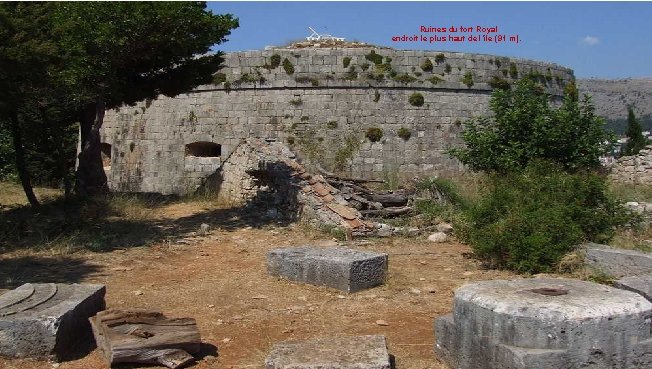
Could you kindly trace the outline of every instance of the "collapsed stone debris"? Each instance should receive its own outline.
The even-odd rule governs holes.
[[[215,192],[219,201],[239,206],[257,207],[257,212],[273,219],[301,220],[314,225],[319,228],[340,227],[346,231],[347,236],[391,235],[394,230],[380,224],[365,219],[356,206],[360,207],[361,202],[366,200],[347,189],[341,190],[331,185],[332,180],[323,175],[309,173],[285,144],[272,140],[244,139],[225,160],[219,170],[204,183],[207,190]],[[407,201],[405,195],[401,195],[401,201]],[[384,208],[379,201],[377,207]]]

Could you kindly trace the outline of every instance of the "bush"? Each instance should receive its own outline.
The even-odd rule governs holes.
[[[348,68],[351,61],[351,58],[347,56],[343,58],[343,66],[344,68]]]
[[[628,106],[628,118],[627,120],[628,124],[626,134],[628,140],[622,148],[622,155],[628,156],[631,155],[635,155],[639,153],[639,151],[646,147],[649,142],[642,134],[642,127],[639,120],[637,119],[631,106]]]
[[[283,67],[285,71],[288,75],[290,75],[294,73],[294,67],[292,63],[286,58],[283,61]]]
[[[610,134],[604,131],[602,119],[594,115],[594,109],[587,96],[580,105],[572,96],[566,96],[561,106],[552,109],[549,105],[549,96],[544,93],[542,87],[531,80],[524,79],[517,82],[512,90],[494,90],[490,102],[494,117],[466,121],[462,137],[467,147],[450,150],[451,154],[475,171],[504,172],[523,170],[534,158],[557,162],[570,171],[581,169],[595,169],[600,167],[599,158],[609,147],[603,143],[612,139]]]
[[[441,62],[445,61],[445,55],[442,53],[440,53],[435,56],[435,62],[438,64],[443,63]]]
[[[507,90],[511,88],[511,84],[506,80],[498,76],[493,75],[488,83],[493,89],[498,89]]]
[[[473,74],[469,71],[465,73],[465,74],[461,81],[469,88],[473,86],[474,84],[473,78]]]
[[[434,67],[430,59],[426,58],[424,62],[421,65],[421,69],[426,72],[432,72]]]
[[[383,61],[383,57],[381,55],[377,54],[376,54],[374,50],[371,50],[370,53],[365,55],[365,58],[370,61],[376,65],[381,65]]]
[[[368,63],[364,63],[360,65],[360,68],[363,70],[361,71],[366,71],[370,66],[370,64]]]
[[[516,64],[513,62],[510,63],[509,73],[512,79],[514,79],[518,78],[518,70]]]
[[[438,83],[443,81],[443,79],[438,76],[433,76],[429,78],[428,77],[427,81],[432,82],[430,83],[437,85],[435,84],[439,84]]]
[[[213,75],[212,83],[215,85],[219,85],[225,82],[226,82],[226,74],[224,73],[217,73]]]
[[[398,129],[397,134],[399,137],[406,141],[411,137],[411,132],[408,128],[402,127]]]
[[[281,63],[281,58],[279,54],[273,54],[270,58],[270,64],[265,64],[263,67],[269,70],[277,68]]]
[[[447,74],[451,73],[452,69],[450,64],[446,63],[445,66],[444,70],[446,74]]]
[[[415,92],[409,96],[408,101],[412,106],[416,106],[418,107],[423,106],[424,102],[424,98],[422,94],[418,93]]]
[[[376,127],[372,127],[366,130],[365,137],[370,140],[368,141],[374,142],[378,142],[383,136],[383,130],[380,128]]]
[[[492,177],[487,193],[465,212],[466,227],[458,232],[460,237],[470,244],[476,254],[494,267],[511,269],[521,272],[535,273],[551,271],[564,255],[574,250],[576,246],[585,241],[606,242],[613,236],[615,227],[626,223],[629,219],[627,212],[605,194],[606,184],[604,179],[594,174],[586,173],[567,174],[559,164],[537,161],[532,163],[522,172]]]
[[[417,81],[417,78],[413,77],[406,73],[403,74],[392,77],[392,79],[397,82],[400,82],[406,84],[411,83]]]

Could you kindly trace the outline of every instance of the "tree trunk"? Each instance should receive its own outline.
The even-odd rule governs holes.
[[[103,122],[105,107],[105,103],[103,97],[98,97],[96,104],[90,104],[81,112],[80,123],[80,151],[78,155],[78,165],[76,173],[76,178],[75,189],[76,193],[85,196],[99,193],[108,192],[107,179],[102,163],[100,141],[100,129]]]
[[[33,191],[30,178],[25,161],[25,152],[22,143],[22,137],[19,124],[17,112],[16,111],[12,111],[10,119],[11,123],[11,129],[15,154],[15,162],[20,181],[27,198],[31,206],[35,208],[39,207],[40,204]]]

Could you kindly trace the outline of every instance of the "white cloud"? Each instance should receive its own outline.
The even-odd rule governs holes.
[[[596,37],[592,36],[585,36],[581,41],[583,44],[591,46],[595,45],[599,43],[600,43],[600,39]]]

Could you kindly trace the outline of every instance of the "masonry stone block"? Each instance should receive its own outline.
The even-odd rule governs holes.
[[[592,243],[582,246],[586,249],[585,263],[590,266],[614,277],[619,277],[643,274],[652,274],[652,253],[647,253],[633,250],[617,249],[603,245]]]
[[[548,369],[553,368],[576,369],[605,369],[609,368],[640,369],[652,367],[652,338],[651,329],[652,303],[635,293],[589,282],[565,279],[537,278],[530,279],[485,281],[465,285],[455,291],[453,313],[435,320],[436,353],[455,369]]]
[[[27,283],[0,296],[0,355],[5,357],[22,358],[29,358],[59,360],[76,348],[79,340],[86,338],[93,340],[88,318],[105,308],[105,289],[104,285],[80,284],[35,284]]]
[[[349,336],[316,338],[303,341],[288,341],[275,344],[265,362],[265,369],[390,369],[390,360],[385,337],[378,335],[369,335],[365,336]]]
[[[267,253],[267,267],[270,275],[287,278],[291,280],[310,284],[327,286],[347,292],[354,292],[378,286],[385,282],[388,265],[388,255],[386,254],[335,247],[331,248],[319,248],[307,246],[273,249]]]

